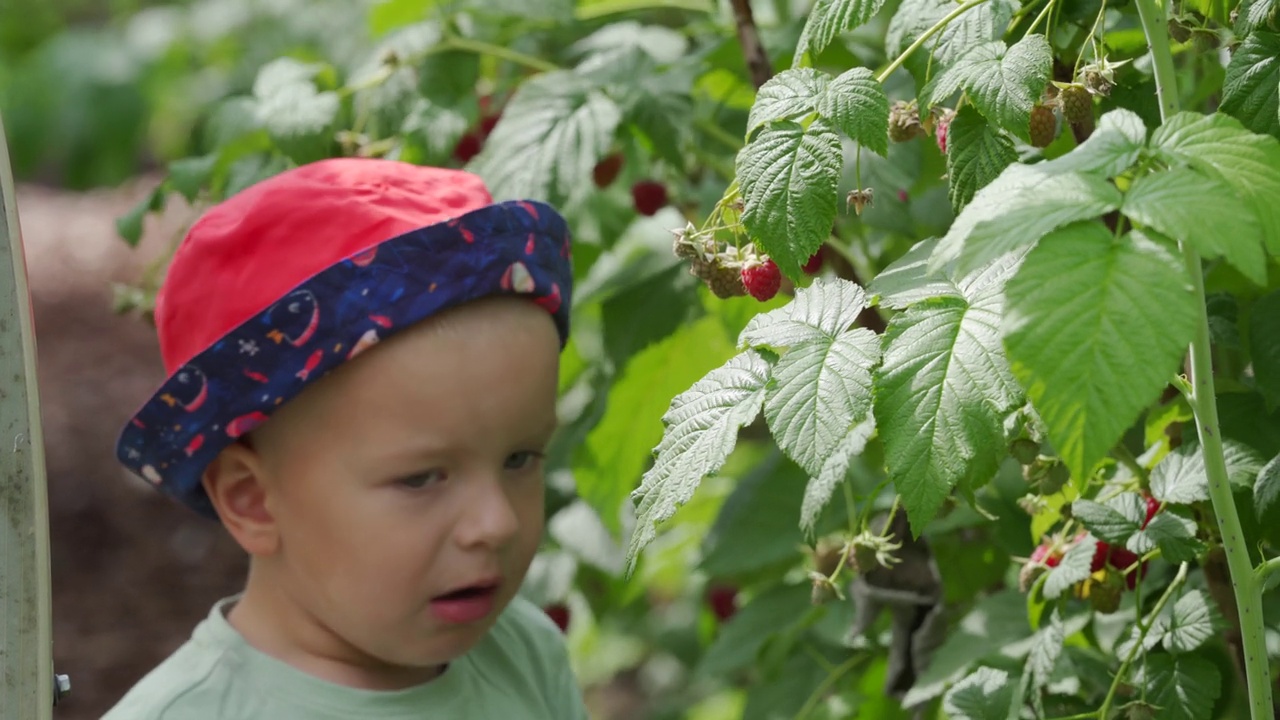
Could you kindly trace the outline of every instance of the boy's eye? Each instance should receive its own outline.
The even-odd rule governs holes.
[[[406,477],[398,481],[400,485],[410,489],[421,489],[446,479],[446,475],[444,471],[439,469],[434,469],[421,473]]]
[[[522,451],[511,454],[506,460],[505,465],[506,469],[515,470],[525,469],[530,466],[542,457],[542,454],[534,451]]]

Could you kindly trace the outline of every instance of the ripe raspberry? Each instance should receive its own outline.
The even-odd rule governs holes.
[[[707,590],[707,602],[713,613],[721,622],[727,621],[734,616],[737,611],[737,588],[726,585],[713,585]]]
[[[1067,122],[1074,124],[1086,123],[1093,118],[1094,109],[1092,96],[1084,86],[1079,84],[1072,84],[1063,89],[1060,94],[1060,99],[1064,117]]]
[[[1062,555],[1053,548],[1050,544],[1046,542],[1037,547],[1030,558],[1031,563],[1039,563],[1051,568],[1059,565],[1061,560]]]
[[[1097,541],[1094,556],[1091,563],[1090,572],[1093,573],[1102,570],[1106,565],[1111,549],[1110,545],[1103,541]]]
[[[1057,121],[1053,110],[1046,106],[1037,104],[1031,111],[1029,125],[1029,132],[1031,143],[1034,147],[1043,148],[1051,144],[1057,135]]]
[[[808,260],[802,267],[803,272],[812,275],[817,273],[821,270],[824,263],[825,255],[825,246],[819,248]]]
[[[1144,521],[1142,525],[1142,529],[1145,529],[1159,510],[1161,505],[1160,501],[1151,496],[1145,496],[1146,509],[1146,513]]]
[[[501,119],[501,113],[496,113],[498,114],[487,115],[481,118],[479,127],[481,135],[486,138],[493,130]]]
[[[905,142],[925,134],[923,126],[920,121],[919,113],[915,103],[899,100],[891,106],[889,118],[889,137],[894,142]]]
[[[570,621],[570,611],[568,607],[561,603],[555,603],[544,608],[544,612],[549,616],[562,632],[566,632]]]
[[[620,153],[615,153],[606,157],[596,164],[593,170],[593,181],[598,188],[605,188],[612,184],[617,177],[622,167],[624,158]]]
[[[781,282],[781,273],[775,262],[771,259],[766,259],[763,263],[751,264],[744,267],[741,272],[742,283],[751,296],[762,302],[772,299],[778,292]]]
[[[937,122],[935,128],[935,140],[940,151],[945,155],[947,152],[947,135],[949,127],[956,114],[955,111],[947,110],[942,115]]]
[[[631,190],[635,209],[642,215],[651,216],[668,203],[668,195],[665,186],[655,181],[649,180],[642,180],[634,184]]]
[[[459,141],[455,147],[453,154],[454,159],[461,163],[465,163],[470,161],[474,157],[480,153],[483,147],[483,137],[476,131],[471,131],[464,135]]]

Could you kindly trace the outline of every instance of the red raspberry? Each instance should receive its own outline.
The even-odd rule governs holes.
[[[762,302],[772,299],[778,292],[781,282],[781,273],[775,262],[771,259],[766,259],[763,263],[749,265],[743,268],[741,272],[742,281],[750,295]]]
[[[935,139],[938,147],[942,154],[947,154],[947,135],[949,126],[955,115],[953,111],[946,111],[938,120],[935,125]]]
[[[460,139],[453,152],[453,158],[462,163],[466,163],[481,152],[483,147],[484,139],[482,135],[476,131],[471,131],[466,134]]]
[[[1145,496],[1146,510],[1146,515],[1141,529],[1145,529],[1150,522],[1160,509],[1161,503],[1152,496]]]
[[[1105,567],[1109,555],[1112,549],[1109,544],[1103,541],[1097,541],[1096,547],[1090,570],[1091,573],[1100,571]]]
[[[570,611],[568,607],[562,603],[556,603],[544,608],[544,612],[549,616],[562,632],[566,632],[570,621]]]
[[[501,118],[501,113],[496,113],[498,114],[489,115],[482,117],[480,122],[479,129],[481,136],[487,138]]]
[[[803,272],[810,275],[818,273],[822,268],[825,258],[825,246],[819,248],[808,260],[802,267]]]
[[[612,184],[618,175],[623,165],[623,156],[619,153],[615,153],[603,159],[593,168],[593,181],[598,188],[605,188]]]
[[[722,622],[726,621],[733,617],[737,610],[737,589],[727,585],[714,585],[707,591],[707,601],[715,616]]]
[[[653,216],[658,210],[667,205],[668,199],[667,190],[663,184],[651,180],[643,180],[634,184],[631,190],[635,208],[641,215]]]
[[[1030,559],[1031,563],[1041,563],[1051,568],[1060,565],[1061,555],[1051,551],[1053,550],[1050,544],[1046,543],[1037,547],[1033,552]]]
[[[1140,559],[1138,555],[1124,548],[1116,547],[1111,550],[1109,561],[1112,566],[1123,572],[1135,565]],[[1139,577],[1145,577],[1146,567],[1145,562],[1140,568],[1125,575],[1126,584],[1129,590],[1134,590]]]

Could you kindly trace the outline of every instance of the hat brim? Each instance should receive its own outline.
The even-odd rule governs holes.
[[[492,205],[394,237],[326,268],[244,322],[174,372],[128,422],[117,441],[117,457],[126,467],[204,517],[218,517],[200,482],[205,467],[219,452],[268,418],[272,412],[314,382],[369,347],[403,329],[454,306],[493,295],[525,296],[546,308],[555,321],[563,348],[568,339],[572,276],[569,233],[564,219],[549,205],[531,201],[511,201]]]

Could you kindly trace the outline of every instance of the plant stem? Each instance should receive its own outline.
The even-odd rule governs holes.
[[[1145,639],[1151,627],[1176,589],[1180,587],[1185,580],[1188,570],[1188,564],[1184,562],[1180,565],[1177,575],[1159,599],[1147,617],[1148,621],[1140,626],[1141,630],[1139,636],[1131,647],[1130,651],[1117,672],[1102,705],[1097,714],[1098,720],[1107,720],[1114,699],[1120,685],[1127,673],[1129,668],[1139,651],[1144,645]]]
[[[930,38],[939,32],[955,19],[969,10],[982,4],[988,0],[969,0],[945,16],[922,34],[908,47],[887,67],[877,75],[877,81],[882,83],[914,52]]]
[[[575,13],[575,18],[580,21],[591,21],[614,15],[640,11],[677,10],[706,13],[712,13],[716,10],[714,3],[703,0],[614,0],[610,2],[598,3],[577,9]]]
[[[1049,0],[1045,7],[1034,20],[1032,24],[1024,35],[1029,35],[1033,34],[1040,24],[1048,15],[1052,10],[1057,0]]]
[[[773,69],[762,43],[749,0],[730,0],[736,24],[738,38],[754,85],[758,89],[772,77]]]
[[[1198,253],[1188,244],[1182,242],[1183,260],[1191,280],[1198,313],[1196,333],[1190,348],[1190,382],[1192,390],[1190,401],[1196,420],[1214,513],[1217,518],[1240,619],[1246,679],[1252,720],[1272,720],[1274,712],[1260,589],[1245,540],[1226,469],[1217,410],[1202,263]],[[1162,121],[1166,121],[1179,110],[1175,72],[1168,42],[1166,13],[1152,0],[1136,0],[1139,16],[1150,47]]]
[[[1259,590],[1263,588],[1270,575],[1280,569],[1280,557],[1268,559],[1255,570],[1255,581]]]
[[[431,54],[457,50],[466,51],[498,58],[539,71],[549,72],[561,69],[557,65],[548,61],[504,47],[483,41],[454,36],[443,40],[431,49]]]

